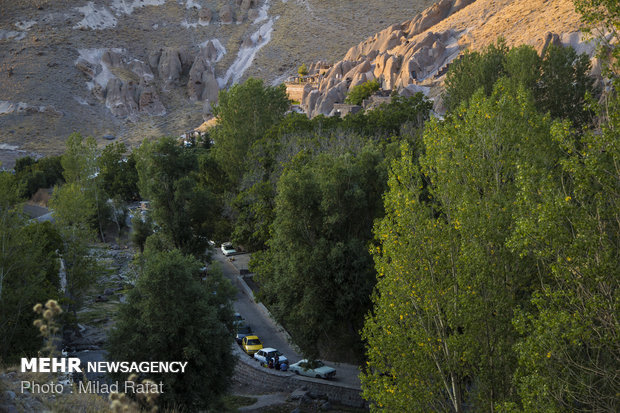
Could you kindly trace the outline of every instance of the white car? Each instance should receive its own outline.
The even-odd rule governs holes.
[[[279,363],[287,362],[288,365],[288,359],[280,352],[274,348],[263,348],[255,353],[253,357],[257,360],[262,364],[268,363],[269,359],[274,359],[274,362],[277,355]]]
[[[336,370],[334,368],[324,365],[320,360],[310,361],[303,359],[289,366],[290,371],[300,375],[317,378],[329,379],[333,378],[336,374]]]
[[[232,255],[236,253],[236,250],[235,250],[230,242],[226,242],[226,243],[221,244],[221,249],[222,253],[226,256],[228,256]]]

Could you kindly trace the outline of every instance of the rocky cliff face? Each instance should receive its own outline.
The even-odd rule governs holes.
[[[105,105],[116,118],[137,121],[141,115],[162,116],[168,112],[159,95],[178,88],[186,88],[189,100],[193,102],[206,102],[205,108],[216,102],[220,84],[224,87],[228,85],[227,81],[217,81],[215,65],[226,55],[226,50],[218,38],[213,38],[196,45],[173,41],[160,44],[145,44],[147,53],[140,53],[130,47],[116,48],[78,48],[79,57],[75,61],[75,67],[87,77],[86,85],[92,96]],[[191,11],[188,16],[198,17],[196,22],[189,21],[191,17],[177,23],[187,31],[200,26],[208,26],[212,24],[225,25],[234,23],[261,30],[259,19],[268,20],[269,0],[239,0],[221,5],[215,4],[202,6],[200,1],[187,0],[176,5]],[[118,28],[120,19],[146,7],[166,6],[166,0],[140,0],[131,2],[115,0],[110,4],[89,2],[82,7],[75,7],[73,16],[84,16],[71,27],[83,31],[102,32]],[[251,34],[241,34],[247,38],[239,51],[256,48],[255,44],[248,40],[252,38]],[[150,29],[158,31],[160,23],[153,23]],[[34,20],[27,24],[31,27],[41,22]],[[247,67],[242,67],[239,71],[240,77]],[[70,18],[66,23],[71,24]]]
[[[195,102],[216,103],[219,87],[215,74],[215,64],[222,58],[224,51],[214,41],[208,41],[193,53],[184,48],[167,47],[152,52],[146,62],[129,56],[124,49],[82,49],[74,65],[88,78],[87,87],[97,99],[104,103],[113,115],[119,118],[138,119],[140,115],[161,116],[167,113],[166,109],[160,98],[160,89],[163,93],[172,89],[186,87],[188,99]]]
[[[580,31],[581,25],[571,0],[442,0],[435,3],[412,19],[389,27],[350,49],[341,61],[334,64],[326,71],[324,62],[318,62],[310,66],[310,73],[317,76],[319,82],[306,85],[302,98],[302,108],[311,116],[331,114],[335,103],[341,103],[352,88],[367,81],[377,79],[385,90],[399,89],[402,93],[424,92],[432,97],[437,96],[450,63],[465,49],[479,50],[496,41],[499,36],[503,37],[509,46],[529,44],[541,52],[551,43],[571,45],[579,51],[592,54],[595,46],[586,43]],[[441,102],[439,98],[436,102],[436,111],[442,111]]]

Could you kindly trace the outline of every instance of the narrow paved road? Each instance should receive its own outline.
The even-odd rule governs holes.
[[[240,313],[251,327],[253,331],[261,340],[265,347],[273,347],[281,351],[288,358],[290,363],[294,363],[303,358],[302,355],[295,351],[273,321],[262,312],[252,298],[245,294],[239,285],[238,272],[231,262],[223,255],[219,249],[215,249],[213,255],[213,259],[221,264],[223,273],[237,288],[237,294],[235,298],[234,307],[236,311]],[[326,361],[327,364],[337,369],[337,373],[334,382],[356,387],[360,386],[358,366],[341,363]]]

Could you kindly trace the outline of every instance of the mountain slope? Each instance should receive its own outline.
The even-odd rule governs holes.
[[[144,138],[179,134],[200,124],[217,94],[217,89],[253,75],[271,82],[281,80],[294,73],[301,62],[318,59],[334,61],[352,45],[389,24],[415,14],[432,2],[428,0],[413,2],[405,0],[329,2],[313,0],[21,0],[0,2],[0,143],[42,153],[60,153],[64,148],[62,143],[72,131],[94,136],[103,144],[102,135],[111,134],[133,145]]]

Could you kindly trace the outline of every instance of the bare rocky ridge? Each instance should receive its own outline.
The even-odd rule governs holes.
[[[102,136],[110,134],[129,144],[135,144],[146,138],[180,134],[201,124],[216,98],[219,89],[253,76],[271,82],[280,82],[295,72],[301,62],[320,59],[332,61],[342,56],[351,45],[405,16],[411,16],[430,4],[431,0],[418,1],[388,0],[379,3],[356,0],[337,3],[314,0],[21,0],[0,2],[0,144],[41,153],[61,153],[64,149],[63,141],[74,131],[93,136],[103,144]]]
[[[479,50],[496,41],[501,35],[509,47],[525,44],[533,45],[541,55],[549,44],[570,45],[576,48],[579,53],[586,52],[592,56],[595,48],[593,44],[588,43],[580,32],[581,24],[571,0],[440,0],[407,22],[393,25],[349,49],[342,60],[326,68],[325,62],[318,62],[310,66],[310,74],[315,76],[316,82],[305,85],[300,106],[311,116],[331,114],[336,103],[341,103],[352,88],[367,81],[377,79],[384,90],[398,89],[403,95],[421,91],[432,97],[438,97],[448,67],[465,49]],[[443,111],[441,99],[436,99],[435,108],[439,113]]]

